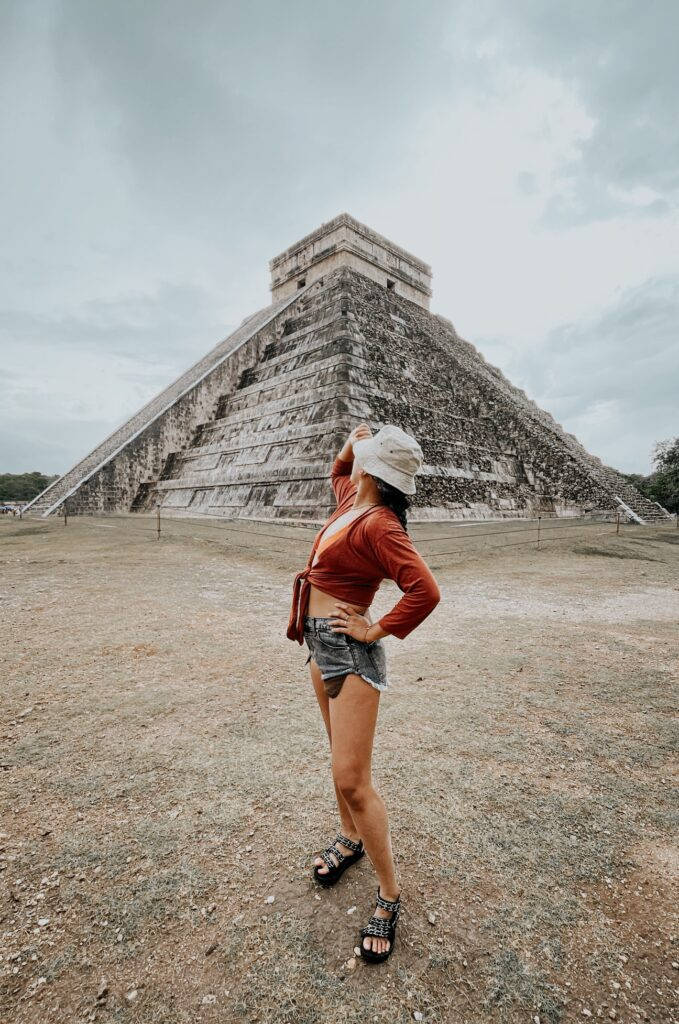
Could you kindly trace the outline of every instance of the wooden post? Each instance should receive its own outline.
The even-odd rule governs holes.
[[[157,540],[160,540],[161,530],[160,504],[157,504],[156,508],[157,512]]]
[[[67,504],[64,502],[64,524],[65,528],[67,526],[68,518]]]
[[[616,514],[616,535],[619,534],[620,530],[620,514],[618,511]]]
[[[538,516],[537,537],[537,548],[539,551],[540,547],[540,536],[541,520],[541,516]]]

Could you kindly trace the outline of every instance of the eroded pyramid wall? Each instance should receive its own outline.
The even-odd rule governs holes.
[[[175,454],[162,479],[143,496],[147,508],[159,501],[165,512],[321,523],[334,508],[328,477],[330,462],[354,425],[364,419],[376,430],[385,422],[397,423],[420,441],[425,458],[410,516],[411,521],[575,514],[596,508],[615,508],[614,493],[626,489],[627,498],[641,504],[646,500],[598,461],[458,335],[448,322],[346,268],[330,274],[310,292],[303,307],[289,312],[258,358],[242,374],[235,389],[221,395],[213,416],[198,429],[189,446]]]

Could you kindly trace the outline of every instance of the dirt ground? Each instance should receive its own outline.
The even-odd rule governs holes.
[[[590,1019],[674,1022],[679,975],[676,821],[676,685],[679,672],[679,529],[641,527],[572,529],[543,546],[496,549],[493,535],[452,553],[451,527],[418,525],[411,533],[441,586],[442,603],[408,639],[386,638],[390,689],[381,695],[373,762],[374,780],[388,807],[403,904],[394,954],[383,966],[368,966],[353,952],[373,907],[377,881],[367,856],[332,889],[320,891],[310,877],[313,856],[333,839],[338,827],[326,734],[304,662],[308,651],[285,637],[293,573],[304,565],[312,535],[306,529],[171,523],[156,541],[151,520],[128,519],[0,522],[3,676],[0,770],[3,798],[0,832],[0,1021],[5,1022],[261,1022],[265,1024],[560,1022]],[[383,614],[401,595],[393,583],[383,583],[372,616]]]

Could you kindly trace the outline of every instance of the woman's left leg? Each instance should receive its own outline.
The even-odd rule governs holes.
[[[373,741],[379,705],[380,692],[356,674],[348,673],[338,696],[329,701],[332,735],[332,758],[333,778],[348,805],[369,857],[378,877],[382,898],[395,901],[401,893],[396,879],[386,805],[373,786],[371,771]],[[373,936],[366,936],[363,941],[365,947],[381,953],[389,948],[389,940]],[[391,914],[379,907],[373,912],[388,919]]]

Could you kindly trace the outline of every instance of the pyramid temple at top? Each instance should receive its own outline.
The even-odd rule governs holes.
[[[430,312],[431,271],[428,265],[344,213],[313,231],[270,262],[272,303],[252,316],[34,500],[30,510],[45,517],[68,507],[69,514],[162,509],[163,513],[321,524],[336,507],[329,481],[330,464],[352,428],[366,420],[374,431],[389,421],[415,436],[425,455],[408,519],[413,521],[577,515],[588,510],[622,508],[639,523],[665,516],[617,473],[604,465],[457,334],[450,320]]]

